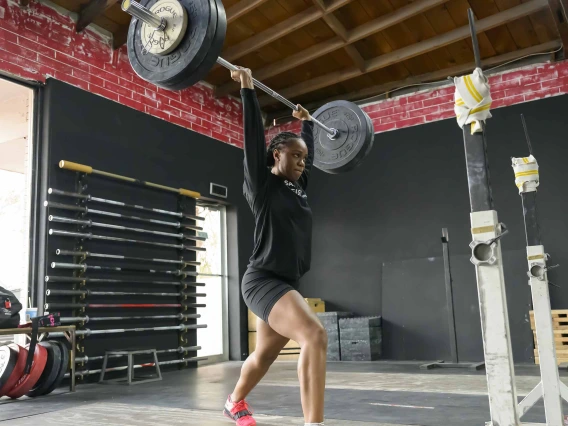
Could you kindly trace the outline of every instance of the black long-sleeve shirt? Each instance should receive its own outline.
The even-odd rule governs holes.
[[[296,183],[273,174],[267,166],[267,154],[263,123],[256,94],[253,89],[241,89],[244,113],[244,179],[243,192],[252,210],[255,220],[254,250],[248,267],[267,270],[290,280],[297,280],[310,269],[311,259],[312,224],[312,213],[307,200],[306,190],[314,156],[313,121],[302,121],[302,129],[301,136],[308,148],[308,156],[303,173]]]

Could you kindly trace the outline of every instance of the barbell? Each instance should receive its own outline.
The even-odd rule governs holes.
[[[181,90],[191,86],[204,79],[216,63],[230,70],[238,70],[239,68],[220,57],[226,35],[227,21],[224,7],[221,0],[142,0],[138,2],[131,0],[122,0],[122,9],[133,16],[128,31],[127,46],[129,60],[136,74],[143,79],[160,87],[170,90]],[[323,171],[336,174],[351,170],[358,166],[371,150],[374,140],[374,130],[372,122],[366,113],[354,103],[343,100],[337,100],[324,105],[311,114],[314,124],[315,166]],[[297,111],[297,106],[254,78],[252,84],[292,109]]]

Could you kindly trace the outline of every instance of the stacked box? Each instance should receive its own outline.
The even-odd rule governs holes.
[[[382,336],[381,317],[377,316],[375,317],[363,317],[339,319],[340,342],[341,358],[342,361],[373,361],[379,359],[381,355]]]
[[[323,313],[316,313],[319,319],[326,330],[328,338],[327,360],[332,361],[337,361],[341,360],[339,324],[339,319],[352,317],[354,314],[347,312],[327,312]]]

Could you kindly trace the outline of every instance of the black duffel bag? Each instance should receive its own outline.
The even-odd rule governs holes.
[[[17,328],[20,323],[20,318],[19,314],[22,308],[22,304],[20,302],[12,292],[0,286],[0,329],[13,328]]]

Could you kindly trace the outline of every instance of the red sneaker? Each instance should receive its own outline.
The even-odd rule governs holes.
[[[235,421],[237,426],[256,426],[256,421],[252,416],[253,412],[248,403],[244,400],[235,403],[231,400],[231,396],[229,395],[226,402],[224,407],[223,414],[228,418]]]

